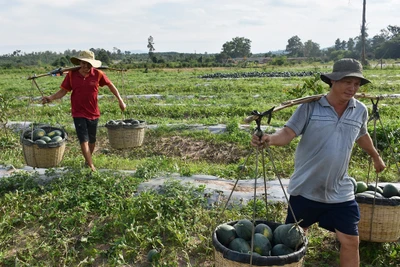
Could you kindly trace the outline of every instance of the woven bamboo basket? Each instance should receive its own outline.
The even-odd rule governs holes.
[[[251,260],[251,254],[240,253],[227,248],[218,241],[216,233],[216,229],[213,233],[212,240],[214,248],[215,267],[246,267],[257,266],[280,267],[299,267],[303,266],[304,262],[304,257],[306,253],[308,242],[307,238],[305,238],[305,242],[298,250],[293,253],[287,255],[281,256],[253,256]],[[279,223],[271,222],[263,220],[256,220],[255,224],[264,223],[270,226],[273,231],[280,225]],[[233,226],[237,221],[227,223]]]
[[[145,121],[137,120],[138,123],[132,124],[133,119],[126,119],[128,120],[112,121],[112,123],[108,122],[105,126],[108,130],[108,136],[111,147],[117,149],[132,148],[141,146],[144,140],[145,133],[146,123]]]
[[[359,234],[360,240],[374,242],[397,242],[400,238],[400,201],[398,200],[383,198],[368,198],[361,196],[356,196],[356,200],[358,203],[360,211]]]
[[[47,126],[41,126],[40,128],[44,130],[48,133],[54,130],[58,130],[61,131],[63,140],[61,142],[53,143],[41,144],[37,144],[32,141],[30,137],[32,133],[31,129],[24,131],[21,135],[20,140],[23,148],[24,158],[27,165],[36,168],[49,168],[58,166],[61,161],[62,161],[65,149],[65,146],[67,138],[67,133],[63,129],[55,127]]]

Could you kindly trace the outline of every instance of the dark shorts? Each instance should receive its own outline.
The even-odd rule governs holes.
[[[319,226],[330,231],[335,232],[335,229],[343,233],[350,235],[358,236],[358,224],[360,217],[359,207],[356,201],[354,200],[341,203],[329,204],[313,201],[300,196],[290,196],[289,200],[297,221],[301,220],[300,226],[306,228],[318,222]],[[293,223],[294,221],[290,208],[288,206],[288,214],[286,219],[286,223]]]
[[[84,118],[73,118],[76,132],[80,143],[88,142],[91,143],[95,143],[96,141],[97,127],[98,123],[98,119],[92,120],[91,120]]]

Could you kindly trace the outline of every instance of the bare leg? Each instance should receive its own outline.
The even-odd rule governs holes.
[[[92,170],[92,171],[96,171],[96,169],[93,163],[92,158],[92,148],[94,151],[94,144],[89,144],[88,142],[85,142],[81,143],[81,150],[86,162],[88,165]]]
[[[89,147],[90,153],[92,156],[95,148],[95,143],[89,143]]]
[[[359,252],[359,238],[358,236],[348,235],[336,230],[336,234],[339,241],[341,245],[340,248],[340,267],[359,267],[360,263]]]

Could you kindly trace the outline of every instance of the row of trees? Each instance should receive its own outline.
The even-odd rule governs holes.
[[[329,48],[321,49],[319,44],[309,40],[303,43],[301,39],[297,35],[288,39],[288,42],[285,49],[279,53],[271,52],[253,55],[251,52],[251,40],[244,37],[236,37],[222,45],[221,53],[215,54],[193,54],[172,52],[160,53],[155,53],[155,42],[152,36],[149,37],[147,46],[149,53],[134,54],[128,51],[123,52],[115,46],[112,51],[105,50],[100,48],[96,49],[91,49],[95,54],[97,59],[101,60],[104,65],[120,65],[140,68],[157,66],[164,67],[191,67],[214,66],[225,66],[231,64],[239,59],[243,61],[252,57],[288,57],[307,58],[311,60],[330,61],[345,57],[360,58],[362,49],[361,36],[344,40],[336,39],[333,45]],[[56,67],[61,67],[70,66],[70,57],[77,54],[80,51],[72,50],[67,50],[62,53],[57,53],[49,51],[42,52],[24,53],[20,50],[16,50],[11,54],[0,56],[0,67],[5,68],[29,66],[33,66],[52,65]],[[385,29],[381,30],[380,33],[371,38],[367,38],[365,44],[365,50],[368,59],[385,59],[389,58],[396,59],[400,58],[400,27],[390,25]],[[277,60],[281,65],[285,62]]]
[[[331,60],[335,60],[339,58],[346,57],[359,58],[362,50],[362,46],[361,35],[347,40],[336,39],[334,45],[325,49],[321,49],[319,44],[309,40],[303,43],[299,36],[295,35],[288,40],[285,51],[285,55],[292,57],[321,58]],[[400,58],[400,27],[389,25],[386,29],[382,29],[380,33],[369,39],[367,37],[365,44],[365,49],[367,52],[367,56],[369,59],[392,58]],[[241,37],[236,37],[223,45],[221,54],[219,55],[219,59],[235,58],[242,57],[250,57],[251,40]],[[273,56],[272,52],[266,54],[266,56]]]
[[[334,46],[331,47],[325,50],[320,50],[319,45],[309,40],[303,44],[298,36],[294,36],[288,40],[288,45],[286,46],[286,50],[290,56],[318,57],[324,54],[331,58],[335,58],[343,56],[352,57],[359,57],[362,50],[362,46],[361,35],[354,38],[350,38],[346,41],[344,40],[336,39]],[[389,25],[386,29],[382,29],[379,34],[376,35],[369,39],[367,37],[365,44],[365,49],[367,53],[367,57],[371,59],[390,58],[400,58],[400,27]]]

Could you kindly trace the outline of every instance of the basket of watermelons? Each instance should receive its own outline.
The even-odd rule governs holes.
[[[124,120],[109,120],[105,125],[108,131],[108,137],[111,147],[117,149],[130,148],[137,147],[141,146],[144,140],[146,126],[146,122],[142,120],[130,119],[126,119]]]
[[[20,137],[20,141],[22,145],[25,161],[28,166],[42,168],[49,168],[58,166],[61,161],[62,161],[65,149],[65,145],[67,138],[67,134],[64,129],[56,127],[41,125],[37,126],[33,126],[33,127],[23,131]]]
[[[295,224],[283,224],[262,220],[255,220],[254,223],[246,218],[241,220],[225,223],[217,226],[212,236],[212,242],[214,247],[215,267],[222,267],[272,266],[284,266],[291,267],[303,266],[305,253],[307,249],[308,241],[301,227]]]
[[[360,240],[374,242],[397,242],[400,238],[400,189],[391,183],[388,183],[377,186],[360,181],[356,182],[355,197],[360,209],[360,221],[358,227]]]

